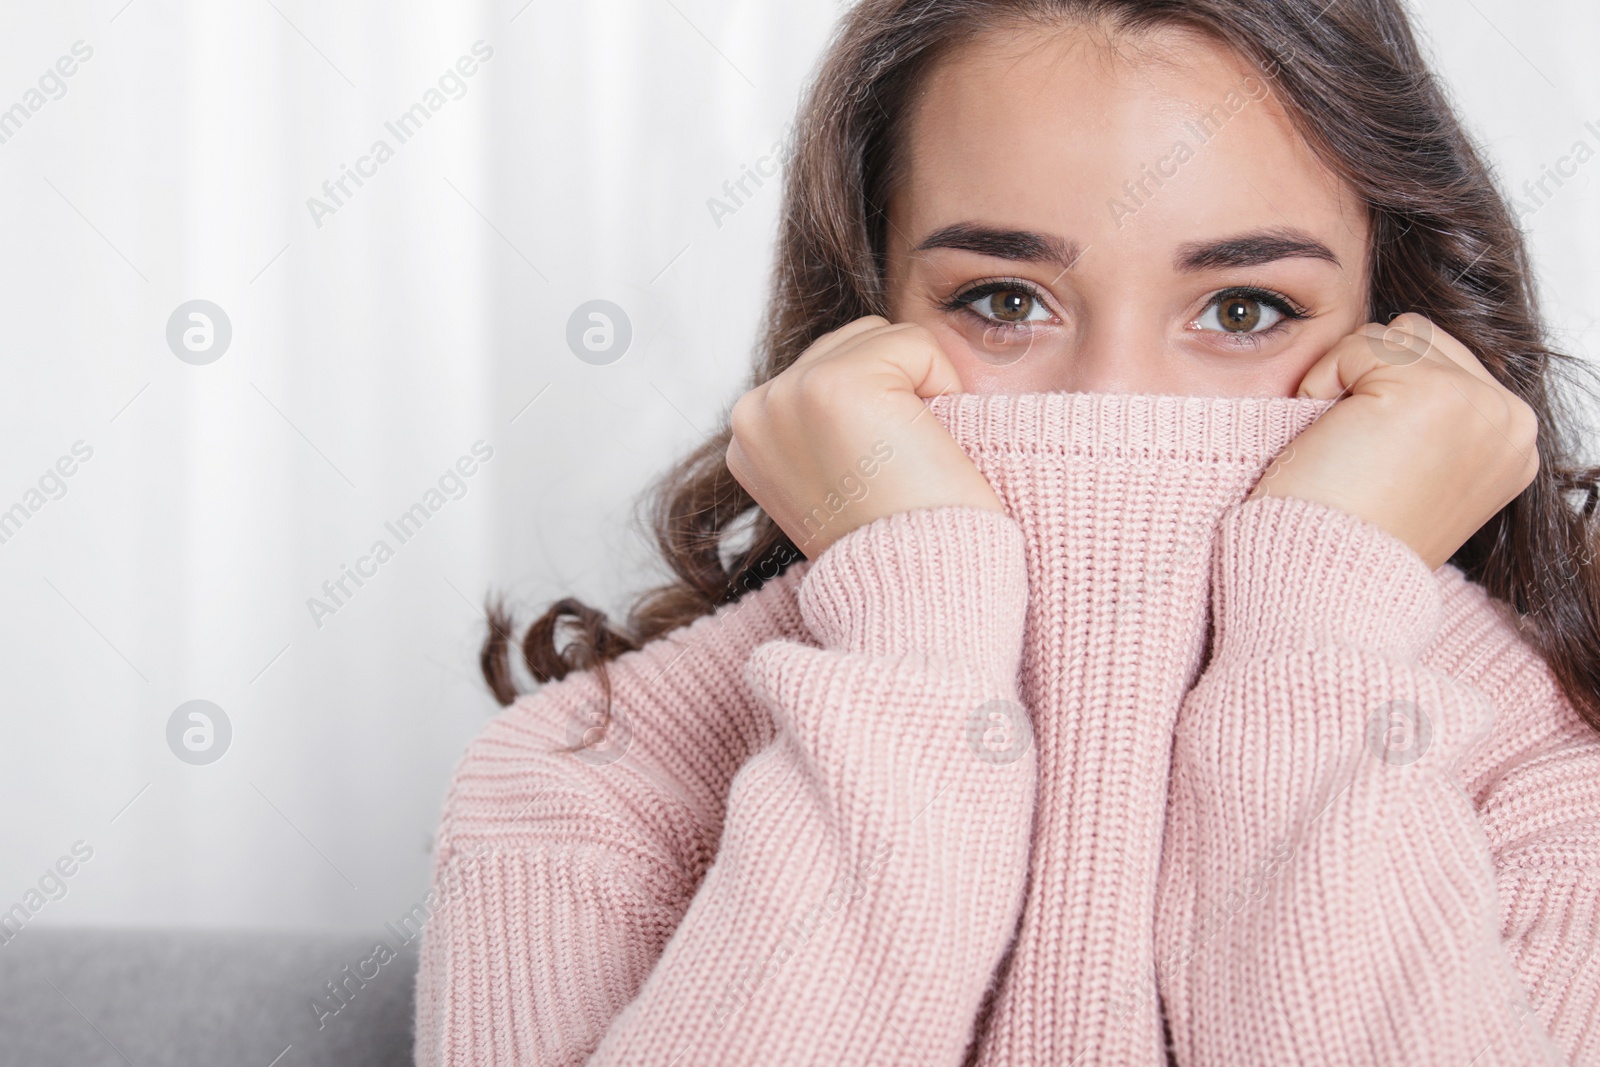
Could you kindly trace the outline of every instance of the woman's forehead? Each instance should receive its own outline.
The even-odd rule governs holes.
[[[1019,227],[1057,233],[1086,246],[1109,240],[1166,247],[1219,234],[1289,226],[1310,232],[1328,244],[1361,249],[1366,239],[1365,205],[1324,166],[1272,96],[1268,80],[1244,58],[1205,36],[1182,31],[1156,44],[1108,49],[1093,32],[1063,30],[1023,37],[986,34],[946,55],[932,68],[912,102],[898,137],[905,164],[890,210],[902,228],[925,230],[975,216],[1008,220]]]

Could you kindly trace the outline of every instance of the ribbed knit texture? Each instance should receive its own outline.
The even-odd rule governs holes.
[[[1600,737],[1577,717],[1505,608],[1449,564],[1436,570],[1377,525],[1309,500],[1245,497],[1269,463],[1330,401],[1038,392],[936,397],[927,404],[997,490],[1006,512],[952,506],[905,511],[859,527],[764,587],[610,664],[616,717],[605,745],[572,752],[602,699],[591,671],[549,684],[499,714],[465,752],[450,786],[436,843],[434,912],[425,928],[416,1009],[418,1064],[1165,1064],[1164,1020],[1179,1064],[1600,1064]]]

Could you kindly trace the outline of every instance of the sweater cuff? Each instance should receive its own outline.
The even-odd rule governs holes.
[[[1418,658],[1435,636],[1443,620],[1443,600],[1436,574],[1413,548],[1375,523],[1331,505],[1298,497],[1263,496],[1239,503],[1224,511],[1219,527],[1213,599],[1218,657],[1251,658],[1337,645],[1374,649],[1404,658]]]
[[[1023,531],[1016,520],[1002,511],[962,505],[945,505],[893,513],[856,528],[829,545],[801,579],[796,596],[805,623],[823,647],[878,656],[912,655],[938,664],[957,658],[1014,674],[1019,667],[1028,600],[1028,575]]]

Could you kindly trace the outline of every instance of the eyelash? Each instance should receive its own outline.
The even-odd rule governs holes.
[[[1307,319],[1311,313],[1283,293],[1262,286],[1246,284],[1219,289],[1207,302],[1191,322],[1197,319],[1228,296],[1243,296],[1271,307],[1282,315],[1282,319],[1266,330],[1247,334],[1229,334],[1237,344],[1259,346],[1264,338],[1274,336],[1289,322]],[[1019,279],[1002,279],[978,283],[940,302],[940,309],[949,312],[968,311],[986,327],[1008,331],[1032,329],[1031,325],[987,318],[971,308],[975,302],[998,292],[1016,291],[1024,293],[1041,306],[1047,306],[1038,289],[1032,285]]]
[[[1040,292],[1032,285],[1018,279],[1000,279],[976,284],[939,303],[940,309],[949,312],[967,311],[976,318],[986,327],[998,328],[1006,331],[1031,329],[1029,324],[1008,322],[997,319],[990,319],[971,309],[971,305],[979,300],[999,292],[1015,291],[1024,293],[1041,306],[1046,306]]]
[[[1220,290],[1204,305],[1194,321],[1230,296],[1243,296],[1270,307],[1279,312],[1282,318],[1266,330],[1245,334],[1223,332],[1223,336],[1230,339],[1227,343],[1249,347],[1259,347],[1265,339],[1275,336],[1291,322],[1309,318],[1311,313],[1283,293],[1261,286],[1246,284]]]

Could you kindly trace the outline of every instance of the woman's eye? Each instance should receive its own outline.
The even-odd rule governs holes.
[[[1034,294],[1024,288],[995,286],[982,288],[957,298],[954,304],[967,307],[987,321],[1007,325],[1046,321],[1052,316],[1049,310]]]
[[[1247,334],[1264,332],[1275,326],[1286,317],[1284,312],[1259,298],[1241,293],[1224,293],[1214,300],[1195,322],[1199,328],[1234,334]]]

